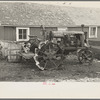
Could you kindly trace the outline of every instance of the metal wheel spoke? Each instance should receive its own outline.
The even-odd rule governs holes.
[[[78,57],[80,62],[82,63],[87,62],[89,63],[92,62],[93,58],[92,52],[89,50],[83,50],[79,52],[79,57]]]
[[[91,58],[87,58],[88,61],[91,61],[93,59]]]
[[[43,51],[39,51],[39,53],[41,53],[45,55],[46,56],[48,55],[44,52]],[[43,57],[43,56],[42,55],[42,57]]]
[[[50,62],[52,62],[56,67],[57,68],[58,67],[54,61],[50,60]]]
[[[79,59],[84,62],[85,60],[85,58],[84,57],[80,57],[83,59]]]
[[[87,58],[87,55],[83,53],[81,54],[84,56],[82,57]]]
[[[41,60],[40,63],[44,62],[46,60]]]
[[[46,66],[48,62],[47,60],[44,66],[44,70],[46,67],[48,66]]]
[[[38,55],[39,55],[40,61],[39,61],[42,67],[43,66],[43,67],[45,69],[45,68],[47,69],[46,67],[48,67],[48,70],[49,68],[51,69],[54,66],[57,68],[58,67],[58,64],[59,62],[57,64],[57,61],[59,61],[59,57],[60,57],[60,61],[62,59],[61,54],[57,55],[57,51],[59,50],[59,48],[57,44],[54,44],[54,43],[50,42],[44,45],[44,47],[42,47],[42,49],[39,50]],[[49,62],[53,64],[53,66],[51,66],[51,68],[49,67],[50,65]],[[58,57],[58,59],[57,58]],[[41,59],[41,58],[43,58]],[[49,62],[48,61],[49,61]]]
[[[85,57],[88,61],[90,57],[91,60],[92,56],[93,55],[90,55],[86,54],[88,55],[84,54]]]

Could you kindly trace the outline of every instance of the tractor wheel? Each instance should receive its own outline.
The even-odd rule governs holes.
[[[63,55],[61,50],[60,49],[58,45],[51,42],[48,43],[43,46],[44,47],[40,49],[37,56],[37,61],[39,62],[38,65],[39,68],[44,70],[45,69],[51,69],[58,68],[58,65],[59,67],[62,63],[64,58],[64,55]]]
[[[88,50],[80,50],[78,53],[78,59],[80,63],[92,63],[93,59],[93,55],[92,51]]]

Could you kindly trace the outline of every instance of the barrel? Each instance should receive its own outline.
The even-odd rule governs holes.
[[[0,43],[2,47],[0,51],[2,54],[2,58],[6,59],[5,58],[7,57],[8,53],[8,49],[9,43],[2,41],[0,41]]]
[[[5,59],[8,55],[8,49],[6,48],[2,48],[0,52],[2,53],[2,58]]]
[[[21,58],[19,54],[20,50],[21,49],[10,49],[9,51],[8,49],[8,53],[7,60],[9,62],[16,63],[20,62]]]
[[[18,54],[19,51],[21,51],[21,44],[12,42],[13,41],[5,41],[1,40],[3,41],[0,40],[0,43],[2,47],[2,49],[0,50],[2,54],[2,56],[4,59],[7,58],[9,62],[18,62],[18,61],[20,58]]]

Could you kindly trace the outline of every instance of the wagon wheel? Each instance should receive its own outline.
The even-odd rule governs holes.
[[[53,68],[58,68],[58,66],[60,66],[62,64],[64,57],[61,50],[60,51],[60,47],[58,45],[51,42],[48,43],[43,46],[44,47],[40,49],[37,57],[39,62],[39,65],[44,69],[53,69],[51,68],[55,69]],[[53,66],[55,67],[52,67]]]
[[[91,63],[93,60],[93,55],[92,51],[88,50],[80,50],[78,54],[78,59],[80,63]]]

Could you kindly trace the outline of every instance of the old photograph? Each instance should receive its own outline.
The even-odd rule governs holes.
[[[53,82],[100,82],[100,26],[100,2],[87,2],[53,1],[23,1],[19,2],[15,1],[0,1],[0,82],[43,82],[44,85],[48,83],[45,82],[52,82],[51,85],[56,85]]]

